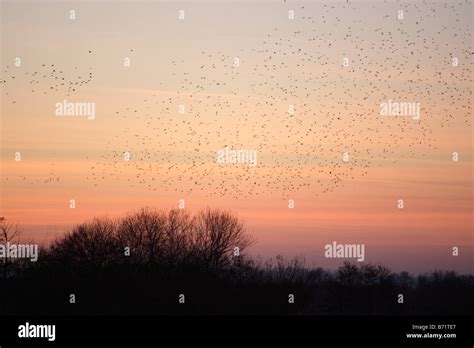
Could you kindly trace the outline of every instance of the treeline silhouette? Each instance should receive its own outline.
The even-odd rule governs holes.
[[[173,210],[166,212],[146,208],[118,219],[96,218],[89,222],[77,225],[71,232],[40,250],[38,261],[3,259],[0,280],[0,314],[204,314],[270,314],[339,315],[473,314],[474,310],[473,297],[474,275],[459,275],[452,271],[437,271],[415,277],[406,272],[395,273],[380,265],[345,263],[336,271],[307,267],[301,257],[289,260],[279,256],[272,260],[264,261],[249,257],[244,251],[255,242],[245,231],[243,224],[230,212],[207,209],[193,216],[183,210]],[[1,221],[0,243],[13,242],[12,235],[18,238],[17,229]],[[399,294],[403,294],[404,304],[399,304]],[[294,295],[294,303],[290,303],[290,295]],[[72,293],[76,303],[70,303]]]

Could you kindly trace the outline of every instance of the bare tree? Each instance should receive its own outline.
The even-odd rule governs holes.
[[[18,228],[18,224],[8,223],[4,217],[0,217],[0,243],[4,243],[12,242],[17,241],[21,233],[20,229]]]
[[[190,215],[190,214],[183,210],[177,209],[171,209],[167,216],[167,223],[166,230],[167,242],[165,250],[165,261],[166,259],[168,269],[172,269],[173,265],[180,263],[181,264],[190,261],[190,253],[192,250],[192,240],[193,220]]]
[[[106,218],[95,218],[92,221],[75,226],[71,233],[60,240],[53,243],[49,251],[53,258],[64,266],[69,265],[72,272],[75,267],[87,267],[99,270],[107,266],[115,264],[120,251],[115,237],[117,226],[116,221]]]
[[[8,223],[4,217],[0,217],[0,244],[4,244],[6,249],[8,243],[13,243],[17,242],[20,236],[21,231],[18,226],[18,224]],[[10,266],[12,262],[5,256],[3,263],[3,279],[7,278]]]
[[[193,222],[193,247],[194,255],[209,268],[216,268],[228,266],[231,263],[234,249],[238,248],[239,252],[243,251],[253,244],[253,239],[246,233],[242,223],[233,215],[227,211],[213,210],[208,209],[198,213]]]
[[[165,232],[167,223],[165,214],[156,210],[148,208],[144,208],[138,212],[130,214],[120,219],[117,231],[117,237],[120,245],[124,248],[130,248],[130,258],[135,263],[154,263],[160,258],[161,254],[160,248],[162,248],[165,242],[166,236]]]
[[[99,270],[112,264],[125,263],[151,267],[158,271],[173,275],[175,270],[180,267],[183,271],[189,267],[205,270],[214,269],[220,269],[232,265],[234,248],[238,248],[240,253],[254,242],[246,233],[241,222],[229,212],[214,210],[201,211],[194,217],[183,210],[172,210],[165,212],[149,208],[144,208],[137,212],[131,213],[117,220],[111,220],[107,218],[96,218],[90,222],[77,225],[68,236],[54,243],[50,249],[51,260],[60,260],[57,264],[61,267],[71,265],[65,269],[89,269],[93,268]],[[130,254],[125,258],[124,251],[126,247],[130,248]]]

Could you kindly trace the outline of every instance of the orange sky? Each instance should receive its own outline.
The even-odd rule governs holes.
[[[219,4],[208,2],[171,3],[154,1],[113,5],[102,2],[45,3],[41,5],[2,1],[2,47],[1,184],[0,215],[20,224],[28,237],[46,243],[75,224],[99,215],[117,216],[147,205],[163,209],[176,208],[182,198],[191,212],[208,206],[233,210],[244,222],[257,241],[251,252],[266,258],[281,254],[289,256],[302,255],[313,265],[335,268],[343,262],[322,257],[325,243],[366,243],[366,262],[380,262],[394,269],[421,272],[440,268],[472,273],[472,199],[473,195],[472,158],[472,54],[472,14],[467,3],[447,8],[448,1],[425,5],[360,2],[350,5],[338,2],[329,7],[327,2],[261,3],[229,1]],[[258,150],[258,166],[216,164],[216,151],[226,146]],[[389,99],[420,102],[422,119],[379,116],[379,104]],[[59,117],[54,114],[55,103],[65,100],[95,103],[97,113],[93,121],[82,117]],[[180,7],[186,8],[186,18],[181,21],[177,18]],[[458,258],[450,255],[453,245],[462,249]],[[296,10],[296,18],[289,22],[287,10]],[[341,67],[343,56],[351,58],[349,67]],[[396,17],[401,5],[405,12],[403,22]],[[71,21],[67,14],[74,7],[78,17]],[[351,155],[347,164],[341,160],[345,150]],[[125,151],[132,153],[131,162],[122,159]],[[452,67],[452,57],[459,57],[460,66]],[[404,199],[405,209],[397,209],[397,200]],[[76,209],[69,209],[69,199],[76,199]],[[288,209],[288,199],[295,200],[295,209]],[[295,115],[288,115],[289,104],[295,106]],[[187,106],[185,115],[178,112],[180,104]],[[22,66],[14,66],[16,56],[22,58]],[[233,58],[240,57],[240,67],[233,66]],[[21,152],[22,161],[15,161],[15,152]],[[459,161],[452,161],[453,152],[459,152]],[[130,58],[131,66],[122,65],[125,57]]]

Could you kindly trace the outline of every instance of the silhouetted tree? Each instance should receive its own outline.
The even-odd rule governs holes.
[[[95,218],[92,221],[80,224],[73,228],[71,232],[52,244],[46,256],[46,260],[54,264],[54,268],[60,268],[65,272],[74,275],[86,275],[90,272],[97,272],[101,271],[105,268],[116,265],[122,254],[116,238],[117,222],[108,218]]]
[[[41,250],[38,262],[15,261],[10,264],[16,271],[9,271],[0,278],[0,298],[4,299],[1,311],[10,314],[28,313],[69,314],[73,313],[168,314],[190,313],[207,314],[403,314],[464,314],[473,312],[474,275],[457,275],[451,271],[437,271],[415,277],[406,272],[395,273],[383,266],[346,262],[335,271],[308,267],[303,258],[286,259],[282,255],[264,262],[244,253],[253,242],[236,216],[226,211],[208,209],[193,215],[184,210],[162,211],[150,208],[145,208],[116,219],[102,217],[77,225],[67,234]],[[18,237],[19,228],[0,220],[0,242],[13,241]],[[80,296],[81,306],[67,306],[64,296],[72,292]],[[189,297],[189,306],[178,306],[176,294],[184,292]],[[405,294],[405,302],[402,306],[396,302],[398,293]],[[294,303],[288,303],[289,294],[294,296]],[[239,256],[233,255],[237,249]]]
[[[14,243],[18,242],[21,232],[18,226],[18,224],[8,223],[4,217],[0,217],[0,244],[8,245],[6,243]],[[2,273],[5,280],[9,274],[11,270],[12,262],[9,258],[5,257],[2,263],[3,269]]]
[[[242,223],[234,216],[230,213],[225,211],[213,210],[208,209],[197,214],[194,218],[192,224],[192,241],[191,245],[193,257],[197,259],[196,262],[203,263],[208,269],[216,269],[225,267],[231,264],[235,248],[242,252],[250,246],[253,242],[252,238],[246,233]]]

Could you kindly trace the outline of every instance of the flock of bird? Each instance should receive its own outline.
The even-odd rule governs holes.
[[[297,17],[290,26],[275,27],[263,36],[258,44],[240,49],[237,65],[234,56],[222,50],[201,50],[191,61],[182,56],[169,62],[171,79],[180,83],[175,92],[164,93],[159,90],[143,98],[140,102],[115,111],[116,131],[115,137],[106,140],[101,158],[91,163],[89,179],[96,187],[110,178],[134,187],[142,186],[151,191],[170,191],[185,195],[196,193],[208,196],[228,196],[236,198],[270,194],[286,199],[296,192],[309,192],[317,196],[343,187],[347,182],[364,176],[374,167],[395,166],[401,159],[420,158],[437,149],[437,133],[440,128],[451,128],[456,121],[471,128],[472,68],[472,28],[443,22],[447,11],[456,22],[467,6],[462,3],[431,4],[417,3],[403,4],[407,19],[399,20],[395,6],[388,13],[381,13],[377,26],[366,24],[363,12],[355,4],[349,3],[321,4],[321,11],[312,13],[303,6],[296,9]],[[93,82],[92,66],[83,76],[66,77],[64,71],[53,64],[45,65],[29,75],[32,93],[47,93],[51,90],[62,91],[68,95]],[[422,111],[421,120],[406,117],[380,117],[379,103],[389,100],[420,102]],[[216,163],[216,152],[226,147],[230,149],[257,150],[257,165]],[[11,67],[4,68],[3,84],[14,78]],[[334,14],[334,7],[352,14],[341,18]],[[455,68],[451,63],[454,54],[462,63]],[[438,23],[439,30],[430,29],[433,23]],[[184,104],[184,113],[178,110]],[[49,89],[38,90],[40,85]],[[130,160],[123,159],[128,153]]]
[[[88,67],[88,73],[78,73],[78,67],[74,66],[74,72],[67,74],[63,70],[59,69],[53,64],[42,64],[36,71],[32,72],[27,71],[24,73],[28,80],[28,86],[23,86],[23,88],[27,89],[32,93],[39,93],[45,95],[54,92],[64,92],[67,98],[79,88],[90,84],[93,78],[92,67]],[[6,65],[3,70],[4,78],[0,80],[0,84],[6,85],[9,80],[15,80],[15,74],[16,66]],[[4,91],[5,96],[9,96],[8,90]],[[16,99],[12,98],[11,103],[16,103]]]

